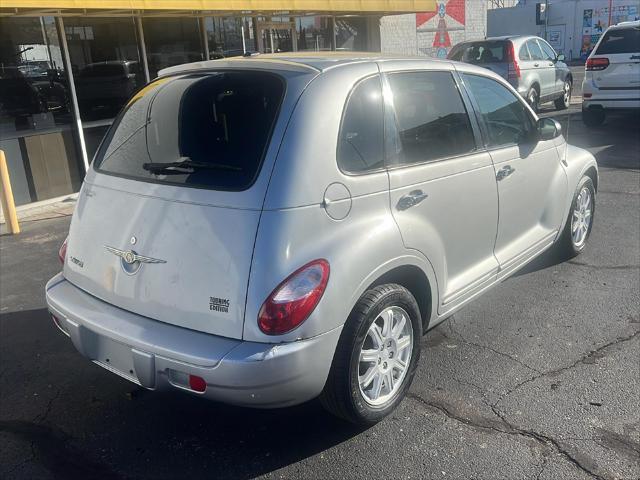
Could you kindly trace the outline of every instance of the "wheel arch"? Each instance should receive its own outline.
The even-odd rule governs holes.
[[[426,332],[430,321],[432,317],[433,301],[432,287],[428,277],[422,269],[416,265],[406,264],[395,267],[381,275],[368,285],[365,291],[384,284],[393,283],[398,284],[406,288],[413,295],[417,302],[419,307],[421,317],[423,332]]]
[[[593,183],[595,190],[597,194],[598,188],[598,174],[596,169],[594,166],[590,166],[584,173],[584,175],[590,177]]]

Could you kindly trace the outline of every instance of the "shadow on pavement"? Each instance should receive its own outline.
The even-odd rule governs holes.
[[[0,435],[26,447],[22,457],[49,471],[55,478],[250,478],[268,473],[320,453],[365,431],[325,413],[317,400],[291,408],[275,410],[255,410],[219,404],[180,392],[149,392],[98,367],[76,353],[69,339],[54,328],[47,309],[39,309],[0,314],[2,362],[0,416]],[[39,392],[42,404],[33,404],[33,391]],[[53,366],[49,358],[56,358]]]

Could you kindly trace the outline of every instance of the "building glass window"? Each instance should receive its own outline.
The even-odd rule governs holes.
[[[337,17],[335,21],[336,50],[359,51],[366,51],[368,46],[367,37],[367,19],[364,17]]]
[[[34,17],[30,18],[0,18],[0,149],[4,150],[7,158],[15,201],[19,205],[72,193],[79,189],[83,172],[82,158],[78,151],[73,128],[71,98],[54,17]]]
[[[331,17],[326,17],[317,16],[315,17],[300,17],[295,20],[298,38],[297,46],[299,51],[328,51],[332,50],[333,36],[333,31]]]
[[[251,18],[233,17],[207,17],[204,21],[209,50],[210,59],[216,59],[236,56],[240,56],[244,54],[244,47],[249,52],[255,51],[253,36],[253,27]],[[243,41],[243,25],[244,27],[244,44]]]
[[[143,18],[143,26],[146,48],[150,78],[155,78],[161,69],[176,65],[204,60],[198,22],[196,18]]]

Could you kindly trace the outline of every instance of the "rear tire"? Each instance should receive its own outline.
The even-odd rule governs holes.
[[[584,176],[579,183],[574,196],[564,230],[558,241],[558,248],[562,254],[570,258],[578,255],[584,251],[592,229],[595,210],[595,188],[592,180],[589,176]]]
[[[556,110],[563,110],[569,108],[570,104],[571,95],[572,89],[572,83],[570,79],[566,79],[564,83],[562,96],[556,99],[554,103]]]
[[[396,284],[385,284],[374,288],[364,293],[352,311],[344,327],[338,343],[327,382],[320,398],[322,405],[333,414],[355,424],[369,426],[378,422],[394,410],[404,397],[413,379],[420,355],[421,322],[419,308],[413,295],[405,288]]]
[[[582,109],[582,119],[584,123],[588,127],[596,127],[601,125],[605,122],[606,115],[603,109]]]

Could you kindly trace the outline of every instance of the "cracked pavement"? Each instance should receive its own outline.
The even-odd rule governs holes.
[[[43,285],[58,269],[56,253],[68,227],[69,217],[25,222],[21,237],[0,239],[0,478],[285,478],[570,479],[639,479],[640,473],[640,145],[638,119],[613,118],[601,129],[585,130],[574,107],[569,126],[567,115],[557,116],[569,130],[569,142],[588,148],[599,158],[601,174],[593,232],[585,254],[566,262],[549,252],[427,334],[422,340],[422,359],[409,395],[393,415],[371,429],[357,429],[327,415],[316,402],[285,410],[257,411],[215,404],[180,393],[153,394],[140,389],[81,358],[51,323],[44,307]]]

